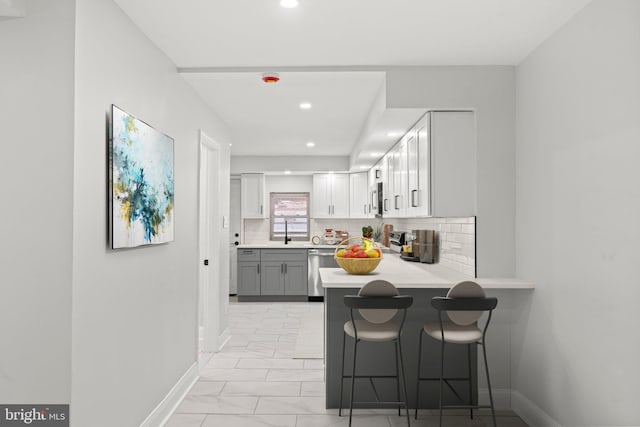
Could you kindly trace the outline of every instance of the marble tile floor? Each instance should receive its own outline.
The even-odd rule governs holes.
[[[337,417],[337,410],[325,410],[324,368],[322,359],[293,359],[297,333],[305,313],[323,310],[323,303],[238,303],[232,301],[229,306],[229,325],[231,337],[222,350],[211,356],[200,372],[200,378],[187,395],[165,427],[247,427],[262,426],[297,427],[348,426],[348,416]],[[354,410],[352,426],[381,427],[406,426],[406,417],[398,417],[394,410],[362,410]],[[492,425],[491,417],[482,412],[471,421],[464,413],[454,413],[446,416],[443,424],[448,427],[483,427]],[[417,421],[411,418],[411,426],[438,426],[438,411],[421,410]],[[508,411],[499,411],[497,425],[503,427],[528,427],[517,416]]]

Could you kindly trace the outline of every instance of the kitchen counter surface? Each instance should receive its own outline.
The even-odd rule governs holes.
[[[390,253],[385,255],[375,271],[367,275],[352,275],[340,268],[323,268],[319,270],[323,288],[358,288],[370,281],[378,279],[387,280],[399,288],[422,288],[426,289],[449,288],[460,281],[473,280],[486,289],[533,289],[535,284],[523,280],[512,278],[474,278],[436,264],[426,264],[401,260],[398,254]]]
[[[304,242],[290,242],[286,245],[282,242],[267,242],[261,243],[241,244],[235,247],[239,249],[305,249],[323,249],[327,248],[331,249],[335,249],[338,245],[317,244],[313,244],[306,241]]]

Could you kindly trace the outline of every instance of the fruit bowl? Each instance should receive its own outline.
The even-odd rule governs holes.
[[[382,252],[378,244],[370,240],[363,237],[353,237],[341,242],[336,248],[334,254],[334,258],[339,266],[344,269],[347,273],[355,275],[366,275],[376,269],[383,257]],[[359,240],[360,244],[349,245],[348,242],[354,240]],[[377,252],[378,256],[374,256],[373,252]],[[363,257],[362,253],[366,254]]]

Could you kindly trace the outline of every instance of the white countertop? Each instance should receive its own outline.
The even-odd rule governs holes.
[[[236,247],[239,249],[312,249],[314,248],[319,249],[326,248],[335,249],[337,245],[313,244],[307,241],[300,241],[290,242],[285,245],[284,242],[276,241],[271,242],[257,243],[245,244],[241,244]]]
[[[491,289],[534,289],[533,283],[513,278],[474,278],[436,264],[424,264],[402,260],[398,255],[390,253],[385,255],[375,271],[367,275],[352,275],[340,268],[319,268],[323,288],[338,288],[342,287],[349,288],[360,287],[372,280],[380,279],[389,281],[399,288],[449,288],[460,281],[473,280],[484,288]]]

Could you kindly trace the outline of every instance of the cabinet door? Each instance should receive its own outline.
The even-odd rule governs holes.
[[[308,287],[307,262],[302,262],[290,261],[285,263],[284,286],[284,291],[285,295],[307,295],[308,291]]]
[[[403,139],[400,143],[398,143],[390,153],[389,164],[389,181],[391,197],[390,198],[390,217],[402,217],[406,216],[406,168],[406,143]]]
[[[261,280],[260,279],[260,262],[238,262],[237,264],[238,294],[242,296],[247,295],[260,295]]]
[[[420,173],[419,166],[418,139],[416,130],[411,130],[408,134],[406,141],[407,147],[407,183],[408,185],[407,216],[416,216],[419,204],[420,189],[419,186],[419,175]]]
[[[476,179],[476,157],[473,112],[431,112],[431,129],[432,205],[432,215],[440,217],[445,216],[461,216],[465,217],[475,215]]]
[[[331,187],[332,185],[331,174],[313,174],[313,181],[312,206],[312,218],[328,218],[332,216],[331,201]]]
[[[385,216],[391,215],[391,210],[392,206],[391,202],[393,198],[391,191],[392,186],[390,170],[392,162],[390,160],[392,156],[390,153],[383,158],[382,163],[381,171],[383,187],[383,207],[382,211]]]
[[[430,216],[430,153],[427,120],[423,118],[409,134],[407,140],[407,204],[407,216],[411,217]]]
[[[258,219],[268,217],[267,208],[265,201],[265,178],[264,174],[241,174],[241,214],[243,218]]]
[[[350,218],[367,218],[371,216],[371,208],[368,195],[369,195],[368,186],[368,172],[363,172],[361,173],[353,173],[349,175],[350,185]]]
[[[284,295],[284,263],[277,261],[261,262],[261,295]]]
[[[331,174],[332,180],[331,195],[332,193],[332,217],[339,218],[349,218],[349,206],[350,202],[349,183],[349,174]]]
[[[426,120],[421,123],[417,130],[417,148],[419,172],[418,175],[418,189],[416,215],[421,216],[432,216],[431,207],[431,149],[429,125],[429,116],[428,114]]]

